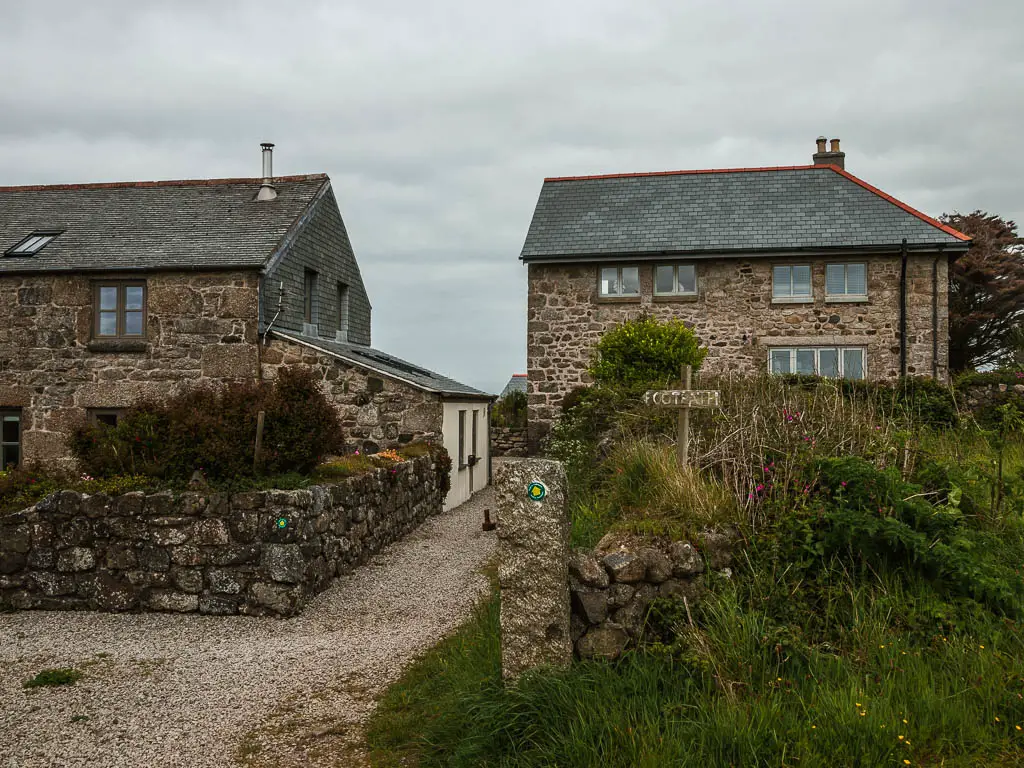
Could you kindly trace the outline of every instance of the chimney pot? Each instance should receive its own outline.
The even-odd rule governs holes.
[[[840,140],[837,138],[831,140],[831,147],[826,150],[826,144],[828,141],[825,136],[819,136],[816,140],[817,150],[812,157],[813,164],[817,166],[835,166],[841,169],[845,169],[845,154],[840,149]]]
[[[262,154],[262,181],[260,189],[257,196],[257,201],[268,201],[277,198],[277,193],[273,183],[272,156],[274,144],[269,142],[261,142]]]

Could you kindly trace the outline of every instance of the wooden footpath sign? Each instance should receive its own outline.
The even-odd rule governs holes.
[[[692,366],[683,364],[681,372],[682,388],[671,390],[648,390],[643,397],[643,401],[646,405],[678,410],[677,433],[677,453],[680,463],[684,465],[688,464],[689,442],[689,413],[691,408],[706,409],[720,407],[720,392],[716,390],[691,390]]]

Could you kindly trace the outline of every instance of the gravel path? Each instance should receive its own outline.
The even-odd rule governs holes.
[[[299,617],[287,620],[261,618],[59,612],[0,613],[0,768],[51,766],[116,766],[120,768],[168,766],[353,766],[363,764],[360,727],[380,691],[396,678],[411,658],[431,646],[465,619],[488,585],[481,568],[494,552],[494,534],[481,532],[482,508],[493,507],[493,489],[487,488],[463,506],[432,519],[314,599]],[[73,687],[22,689],[22,682],[46,667],[82,668],[86,675]]]

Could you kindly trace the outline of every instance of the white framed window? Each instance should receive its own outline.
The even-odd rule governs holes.
[[[599,282],[599,292],[601,297],[630,297],[639,296],[640,292],[639,277],[639,266],[625,266],[621,267],[600,267]]]
[[[773,300],[780,301],[789,301],[800,302],[812,300],[811,270],[810,265],[775,265],[773,269],[772,292]]]
[[[769,350],[769,372],[773,374],[794,374],[817,375],[829,378],[861,379],[865,377],[866,367],[866,350],[862,347],[794,347],[790,348],[776,347]]]
[[[680,264],[678,265],[657,265],[654,269],[654,294],[661,296],[697,296],[697,282],[695,264]]]
[[[826,265],[826,300],[867,300],[866,263],[837,263]]]

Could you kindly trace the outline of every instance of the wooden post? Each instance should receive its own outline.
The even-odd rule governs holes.
[[[265,416],[265,412],[261,410],[257,415],[257,424],[255,446],[253,466],[254,472],[258,472],[259,468],[259,464],[262,447],[263,436]]]
[[[717,390],[691,390],[692,367],[684,364],[681,369],[681,388],[673,390],[648,390],[643,397],[643,402],[650,406],[675,409],[679,411],[677,415],[677,456],[680,463],[685,466],[688,462],[689,448],[689,412],[691,408],[704,409],[719,407],[721,393]]]
[[[689,407],[682,407],[679,412],[677,422],[677,453],[680,463],[684,466],[688,465],[689,442]],[[681,367],[682,390],[689,390],[691,386],[692,366],[684,363]]]

